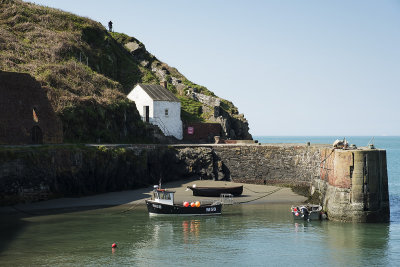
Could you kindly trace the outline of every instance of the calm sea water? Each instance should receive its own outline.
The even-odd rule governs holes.
[[[391,222],[384,224],[365,224],[339,223],[328,221],[304,223],[293,223],[288,205],[276,204],[245,205],[225,207],[222,216],[204,217],[149,217],[144,207],[138,206],[126,212],[118,207],[40,216],[0,217],[0,265],[5,266],[176,266],[347,266],[399,266],[400,262],[400,167],[400,137],[379,137],[373,142],[377,147],[387,149],[389,179],[391,206]],[[255,137],[262,142],[275,143],[289,142],[304,143],[308,141],[315,143],[332,143],[337,137]],[[368,143],[369,137],[350,137],[349,142],[362,146]],[[113,251],[110,244],[118,241],[118,248]]]

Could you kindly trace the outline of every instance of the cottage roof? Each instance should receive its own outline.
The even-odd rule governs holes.
[[[155,101],[165,101],[176,102],[180,102],[180,100],[171,92],[167,89],[160,85],[148,84],[137,84]]]

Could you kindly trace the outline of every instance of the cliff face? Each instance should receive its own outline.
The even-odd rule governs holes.
[[[62,11],[16,0],[0,1],[0,69],[5,71],[29,73],[47,89],[47,96],[58,117],[62,120],[64,138],[65,142],[103,142],[144,141],[120,123],[115,123],[121,120],[131,119],[134,128],[146,133],[146,126],[140,123],[134,104],[126,99],[126,94],[138,83],[150,83],[157,84],[162,81],[168,81],[168,88],[182,100],[182,119],[188,121],[213,121],[222,123],[227,137],[236,138],[251,138],[245,119],[237,114],[237,108],[227,101],[220,100],[227,105],[215,106],[221,111],[219,116],[210,116],[208,110],[216,107],[211,104],[202,103],[199,99],[194,99],[188,92],[195,91],[201,94],[216,96],[204,87],[193,84],[175,69],[160,61],[146,50],[144,45],[136,39],[122,34],[108,32],[100,23]],[[91,126],[94,121],[100,122],[95,129]]]

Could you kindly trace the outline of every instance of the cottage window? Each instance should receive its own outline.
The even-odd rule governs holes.
[[[165,109],[165,116],[168,116],[168,109]]]

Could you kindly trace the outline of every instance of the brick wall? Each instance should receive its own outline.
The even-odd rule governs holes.
[[[194,142],[209,143],[214,143],[214,136],[221,136],[222,126],[218,123],[186,123],[184,124],[183,133],[183,140],[188,141]],[[193,128],[193,134],[188,134],[188,130],[189,126]]]

